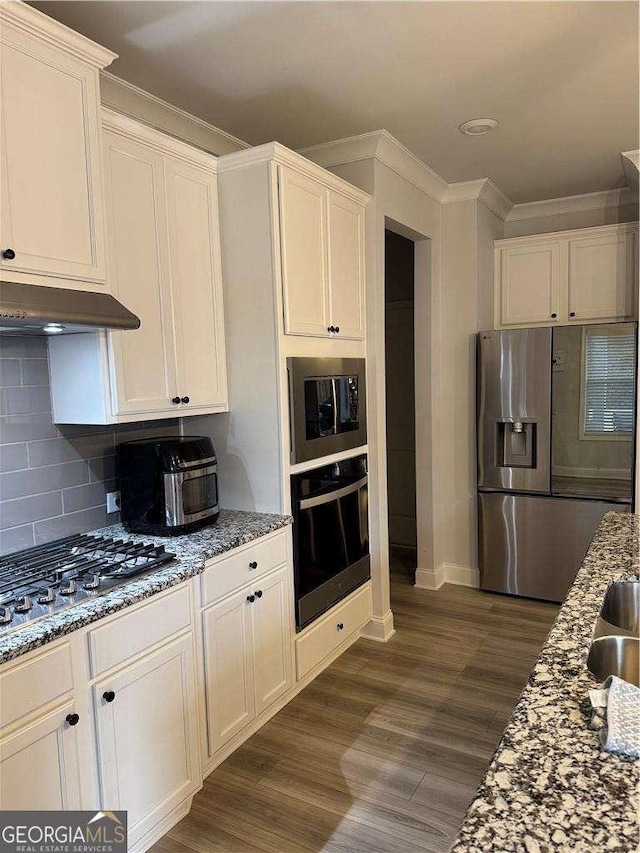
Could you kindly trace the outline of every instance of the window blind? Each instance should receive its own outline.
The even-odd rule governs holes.
[[[635,369],[636,365],[635,336],[632,329],[618,330],[614,328],[608,330],[586,331],[584,361],[584,435],[629,434],[633,433]]]

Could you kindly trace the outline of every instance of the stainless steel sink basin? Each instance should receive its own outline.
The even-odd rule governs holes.
[[[600,615],[606,622],[630,632],[637,637],[640,631],[640,582],[618,582],[611,584],[607,590]]]
[[[624,636],[604,636],[596,639],[592,642],[587,661],[588,670],[600,681],[604,681],[609,675],[615,675],[630,683],[640,687],[640,640],[634,637]]]

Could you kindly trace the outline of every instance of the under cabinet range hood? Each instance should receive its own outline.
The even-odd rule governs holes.
[[[0,285],[0,335],[42,335],[80,333],[105,329],[130,330],[140,328],[140,319],[109,294],[45,286],[31,285],[2,281]]]

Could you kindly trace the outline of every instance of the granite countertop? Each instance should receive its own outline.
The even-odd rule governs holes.
[[[288,516],[232,510],[222,510],[216,523],[191,534],[172,537],[162,537],[127,533],[120,524],[94,531],[98,535],[128,540],[151,542],[164,545],[166,550],[176,554],[177,560],[157,571],[136,579],[105,594],[58,612],[0,636],[0,665],[40,646],[182,582],[202,572],[207,561],[288,525],[293,520]]]
[[[586,659],[606,588],[613,579],[638,579],[640,517],[610,512],[604,517],[574,583],[558,615],[475,798],[450,849],[452,853],[596,853],[630,853],[637,850],[639,834],[637,788],[640,777],[640,763],[603,751],[597,732],[589,729],[590,709],[588,690],[597,684],[586,668]]]

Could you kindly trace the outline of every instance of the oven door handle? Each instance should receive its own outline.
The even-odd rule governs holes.
[[[305,498],[299,501],[299,509],[302,510],[329,503],[353,493],[367,485],[369,477],[365,477],[350,485],[316,497]]]

